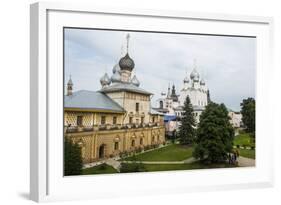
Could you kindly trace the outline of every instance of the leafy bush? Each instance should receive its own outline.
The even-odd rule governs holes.
[[[138,172],[142,172],[146,171],[146,170],[143,164],[142,163],[138,163],[134,162],[132,163],[121,163],[120,172],[123,173]]]
[[[242,145],[244,148],[245,149],[249,146],[245,144]]]
[[[107,167],[105,163],[101,164],[99,168],[101,169],[99,170],[105,170]]]

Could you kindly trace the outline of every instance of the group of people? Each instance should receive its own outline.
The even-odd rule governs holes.
[[[228,158],[229,164],[237,164],[238,163],[237,160],[239,156],[239,151],[237,150],[233,150],[232,152],[228,154]]]

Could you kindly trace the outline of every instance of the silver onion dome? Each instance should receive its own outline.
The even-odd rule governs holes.
[[[190,76],[191,79],[197,81],[195,80],[199,81],[200,76],[196,69],[197,68],[194,68],[191,73]]]
[[[139,80],[137,78],[135,74],[133,78],[132,77],[131,83],[135,85],[135,86],[139,86],[140,84]]]
[[[186,76],[183,81],[185,82],[183,83],[189,83],[190,79],[189,80],[188,76]]]
[[[113,68],[112,72],[113,72],[114,75],[118,70],[119,73],[120,69],[120,68],[119,64],[116,64]]]
[[[107,73],[106,73],[101,77],[100,82],[102,86],[104,86],[109,85],[111,81]]]
[[[121,70],[123,70],[132,71],[135,65],[134,62],[130,57],[128,53],[126,55],[120,59],[119,64]]]
[[[121,77],[119,72],[115,71],[117,72],[113,73],[113,75],[111,77],[111,82],[113,83],[120,82],[121,81]]]
[[[199,82],[199,76],[195,76],[193,79],[194,82]]]
[[[205,80],[203,78],[200,82],[200,85],[205,85]]]

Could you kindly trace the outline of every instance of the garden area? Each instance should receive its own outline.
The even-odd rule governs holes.
[[[236,167],[236,166],[231,164],[225,163],[207,164],[206,164],[199,162],[191,162],[193,163],[177,164],[142,164],[142,169],[147,172],[156,171],[167,171],[184,170],[201,169],[222,168],[227,168]],[[134,164],[126,164],[126,166],[131,167],[129,166],[134,166]]]
[[[229,168],[236,167],[237,165],[226,163],[215,163],[207,164],[200,161],[195,161],[188,163],[183,163],[183,161],[188,159],[192,159],[192,153],[195,149],[191,146],[184,145],[178,144],[170,144],[163,147],[145,151],[146,152],[140,152],[131,156],[125,157],[119,160],[121,163],[121,167],[119,171],[122,173],[139,172],[167,171],[178,170],[206,169],[219,168]],[[248,133],[242,133],[234,137],[234,145],[239,152],[241,156],[248,158],[255,159],[255,144],[252,136]],[[102,164],[97,166],[89,168],[83,169],[82,173],[83,175],[98,174],[107,174],[118,173],[118,171],[111,166],[106,164]],[[154,162],[160,162],[155,164]],[[176,162],[174,163],[168,163],[170,162]]]
[[[234,142],[234,146],[238,149],[240,156],[248,158],[255,159],[255,145],[254,138],[252,137],[250,133],[242,133],[236,136],[235,135]]]
[[[238,149],[240,156],[248,158],[255,159],[255,149]]]
[[[176,144],[171,144],[164,147],[150,151],[136,155],[122,159],[122,160],[129,161],[135,160],[136,161],[182,161],[192,157],[192,154],[193,148],[189,146],[187,146]]]
[[[241,147],[247,147],[251,148],[256,146],[255,145],[254,139],[251,135],[250,133],[242,133],[240,134],[236,136],[235,135],[234,142],[234,146]]]

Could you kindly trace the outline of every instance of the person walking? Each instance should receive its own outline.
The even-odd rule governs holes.
[[[231,155],[232,154],[228,153],[228,161],[230,165],[231,163]]]
[[[237,148],[236,151],[237,159],[240,155],[239,150]]]

